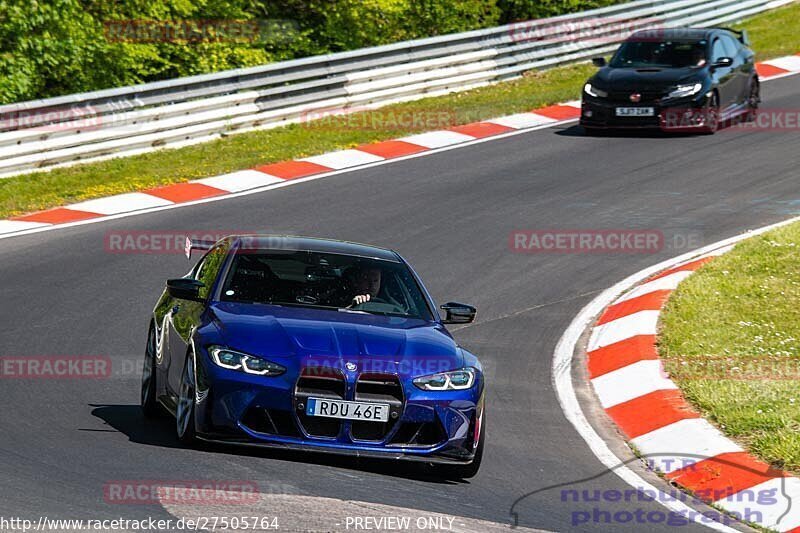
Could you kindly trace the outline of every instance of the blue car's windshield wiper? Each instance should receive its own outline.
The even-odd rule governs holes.
[[[360,310],[344,309],[344,311],[364,313],[369,314],[375,315],[392,317],[411,318],[420,318],[420,317],[413,315],[401,313],[395,313],[382,311],[364,310]],[[343,312],[343,309],[339,310]]]

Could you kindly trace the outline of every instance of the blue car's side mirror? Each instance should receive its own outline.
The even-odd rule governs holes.
[[[477,311],[475,307],[465,304],[454,302],[449,302],[442,305],[441,308],[446,314],[445,318],[442,322],[446,324],[464,324],[473,322]]]
[[[592,59],[593,66],[594,65],[598,67],[602,67],[606,66],[607,63],[605,57],[596,57]]]
[[[189,278],[168,279],[166,284],[168,294],[174,298],[192,301],[203,301],[199,294],[200,289],[206,285],[200,281]]]

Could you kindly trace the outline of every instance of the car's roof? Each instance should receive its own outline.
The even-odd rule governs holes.
[[[233,235],[228,237],[234,244],[239,243],[251,250],[287,250],[306,251],[347,255],[390,261],[399,262],[400,258],[397,253],[389,249],[363,244],[346,241],[298,236],[286,235],[258,234],[250,235]]]
[[[683,41],[697,41],[709,38],[714,32],[725,31],[718,28],[658,28],[654,29],[640,30],[632,34],[628,39],[634,41],[643,39],[652,40],[657,37],[662,40]]]

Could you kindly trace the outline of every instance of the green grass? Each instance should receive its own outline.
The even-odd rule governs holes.
[[[234,135],[215,141],[174,150],[163,150],[141,155],[28,174],[0,180],[0,219],[83,200],[200,178],[283,160],[308,156],[415,133],[423,129],[436,129],[534,109],[543,106],[577,98],[583,83],[595,71],[591,65],[580,64],[541,72],[532,72],[520,79],[454,94],[385,107],[365,117],[364,113],[349,117],[347,124],[324,121],[320,124],[308,123]],[[745,23],[761,59],[800,51],[800,32],[793,31],[793,22],[800,17],[800,4],[793,5],[758,16]],[[432,128],[406,127],[381,122],[385,117],[420,117],[426,120],[447,117],[447,124],[438,124]],[[371,128],[355,128],[352,123],[369,123]]]
[[[797,22],[800,17],[800,5],[796,2],[784,7],[757,15],[748,19],[743,23],[735,25],[734,28],[748,30],[750,36],[752,48],[756,51],[757,59],[761,60],[788,55],[797,54],[800,50],[800,35],[797,29]]]
[[[742,242],[732,251],[706,265],[680,285],[669,301],[661,318],[659,348],[667,370],[683,391],[687,399],[727,434],[742,444],[751,452],[777,467],[800,473],[800,224],[794,224]]]

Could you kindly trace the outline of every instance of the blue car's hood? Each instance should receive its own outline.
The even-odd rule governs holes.
[[[210,317],[224,344],[234,349],[275,359],[298,357],[316,357],[355,362],[373,360],[400,362],[427,360],[428,366],[437,371],[463,367],[463,356],[457,344],[440,324],[421,320],[294,307],[218,302],[209,306]]]

